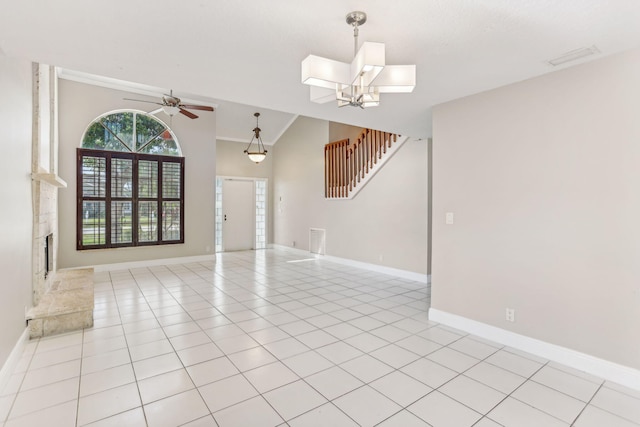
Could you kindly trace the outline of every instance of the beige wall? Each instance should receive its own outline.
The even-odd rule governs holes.
[[[278,141],[274,148],[274,243],[290,246],[308,250],[309,228],[326,228],[326,254],[330,255],[425,274],[427,273],[427,141],[408,141],[363,189],[353,200],[324,200],[324,146],[329,140],[329,122],[299,117]]]
[[[0,366],[3,366],[25,328],[25,306],[31,306],[32,276],[31,252],[32,248],[32,202],[31,195],[32,185],[30,177],[31,168],[32,122],[32,95],[31,62],[13,59],[0,55],[0,91],[2,98],[0,105],[0,127],[3,131],[3,147],[0,159],[0,179],[3,183],[0,192],[2,207],[0,211],[0,269],[2,276],[0,283],[0,324],[2,328],[0,335]]]
[[[353,126],[340,123],[333,122],[329,122],[329,138],[328,142],[335,142],[344,139],[349,139],[351,143],[355,143],[361,132],[362,132],[363,128]]]
[[[636,50],[445,104],[434,108],[433,170],[434,174],[432,307],[635,368],[640,368],[640,203],[640,51]],[[516,323],[505,322],[505,307],[516,309]],[[455,213],[455,225],[445,225],[445,212]]]
[[[64,80],[59,82],[59,113],[60,119],[59,174],[69,185],[67,189],[59,190],[59,223],[60,239],[58,268],[92,265],[214,254],[214,204],[216,167],[215,158],[216,125],[215,113],[202,112],[195,121],[181,115],[173,117],[170,125],[179,140],[185,160],[185,244],[147,247],[76,251],[76,150],[80,145],[82,136],[87,126],[98,116],[110,111],[133,106],[131,102],[122,101],[124,97],[140,98],[135,94]],[[159,112],[158,118],[169,124],[168,117]],[[139,104],[143,109],[145,104]]]
[[[250,161],[244,151],[248,144],[246,143],[222,140],[217,140],[216,145],[216,172],[218,176],[241,177],[264,178],[268,179],[267,210],[267,243],[273,243],[273,213],[272,204],[273,185],[272,168],[274,151],[272,146],[265,146],[267,153],[267,157],[259,164]]]

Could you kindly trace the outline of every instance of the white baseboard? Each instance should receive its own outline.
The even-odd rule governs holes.
[[[26,327],[23,333],[22,333],[0,371],[0,393],[4,390],[19,361],[23,354],[26,343],[29,341],[29,331]]]
[[[393,276],[423,283],[430,283],[430,276],[428,275],[409,271],[358,261],[334,256],[313,254],[308,251],[277,244],[273,244],[273,248],[284,249],[296,252],[307,257],[313,257],[340,264],[363,269]]]
[[[117,270],[148,267],[171,264],[179,264],[196,262],[215,261],[215,254],[208,255],[160,259],[155,259],[140,261],[136,261],[119,263],[96,265],[93,266],[95,272],[100,272]]]
[[[636,390],[640,390],[640,370],[635,369],[560,346],[542,341],[460,316],[436,309],[429,308],[429,320],[458,329],[483,338],[524,351],[543,358],[571,367]]]

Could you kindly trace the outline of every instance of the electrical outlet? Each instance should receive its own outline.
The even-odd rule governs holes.
[[[452,212],[447,212],[445,216],[445,224],[448,225],[453,225],[454,223],[454,213]]]
[[[506,321],[511,322],[515,322],[515,309],[511,308],[506,308],[505,315],[505,317]]]

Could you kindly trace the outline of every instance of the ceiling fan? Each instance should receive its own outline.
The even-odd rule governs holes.
[[[178,112],[192,119],[198,118],[199,117],[195,114],[187,110],[190,109],[208,111],[214,111],[214,108],[210,106],[186,104],[182,104],[180,98],[173,96],[172,89],[169,95],[165,94],[162,97],[161,102],[157,102],[137,99],[124,98],[124,100],[149,103],[160,105],[162,108],[150,113],[152,114],[161,110],[170,116],[172,116]]]

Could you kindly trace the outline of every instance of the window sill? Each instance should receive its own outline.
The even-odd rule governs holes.
[[[49,173],[32,173],[31,175],[33,180],[42,181],[46,182],[56,187],[61,188],[67,188],[67,183],[55,174]]]

